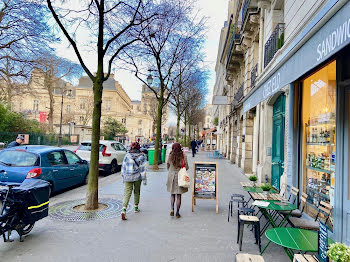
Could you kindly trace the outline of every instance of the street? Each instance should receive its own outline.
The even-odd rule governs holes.
[[[218,163],[219,169],[219,214],[215,214],[215,200],[198,200],[193,213],[191,211],[191,193],[189,192],[183,195],[180,220],[169,216],[170,206],[170,197],[165,186],[167,175],[165,164],[161,165],[159,172],[148,171],[148,182],[146,186],[142,186],[140,206],[141,212],[136,214],[132,211],[127,214],[128,221],[121,221],[120,217],[111,219],[99,220],[84,222],[67,222],[55,220],[49,217],[37,222],[32,232],[24,238],[24,242],[20,243],[17,234],[13,233],[14,243],[0,243],[0,261],[56,261],[127,261],[233,261],[238,249],[236,242],[237,222],[235,207],[233,216],[228,224],[227,220],[228,202],[231,193],[243,193],[239,182],[248,180],[243,174],[226,160],[208,159],[203,151],[194,158],[188,153],[191,174],[193,160],[200,161],[214,161]],[[99,183],[99,197],[122,199],[123,195],[123,186],[120,173],[100,178]],[[82,186],[59,194],[50,199],[50,206],[64,201],[85,198],[86,186]],[[265,261],[289,261],[282,248],[271,244],[264,254]],[[255,243],[253,233],[245,227],[242,251],[246,253],[259,254],[258,247]],[[262,236],[262,246],[266,245],[266,238]],[[133,204],[132,198],[129,204]]]

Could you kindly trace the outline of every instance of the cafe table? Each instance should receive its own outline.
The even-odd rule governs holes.
[[[273,228],[266,231],[265,234],[269,241],[266,247],[261,252],[262,255],[271,242],[283,247],[290,260],[293,261],[293,255],[294,255],[292,250],[296,250],[303,253],[308,252],[318,252],[318,235],[317,231],[313,231],[304,229],[294,228],[289,228],[280,227],[276,228]],[[335,242],[332,239],[328,238],[328,243],[330,244]]]
[[[257,193],[261,193],[265,192],[261,189],[261,187],[245,186],[244,185],[243,190],[247,192]],[[272,189],[268,192],[271,193],[278,193],[278,191],[274,189]]]
[[[253,205],[257,206],[262,213],[268,221],[261,233],[261,236],[264,232],[264,229],[267,229],[270,224],[273,228],[280,227],[284,225],[288,219],[291,214],[293,210],[297,209],[297,206],[288,202],[284,202],[273,200],[258,200],[260,201],[255,201],[254,200]],[[289,211],[289,212],[279,224],[276,224],[276,223],[271,215],[269,211]],[[263,205],[259,205],[259,203],[265,204]]]

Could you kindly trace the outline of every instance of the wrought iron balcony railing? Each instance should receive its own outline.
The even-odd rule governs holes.
[[[243,82],[240,87],[237,91],[235,95],[234,94],[234,98],[238,103],[243,97],[243,90],[244,86],[243,88]]]
[[[283,46],[284,42],[284,25],[283,23],[279,23],[276,27],[267,41],[265,45],[264,52],[264,67],[265,67],[270,63],[274,56],[281,47]]]
[[[257,74],[258,64],[257,64],[252,68],[251,73],[251,87],[254,87],[256,82]]]
[[[241,36],[239,32],[239,28],[234,24],[232,24],[231,29],[231,36],[229,48],[227,54],[227,63],[229,63],[230,57],[235,45],[236,44],[240,42]]]

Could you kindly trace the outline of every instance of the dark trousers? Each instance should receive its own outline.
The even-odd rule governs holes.
[[[196,148],[192,148],[192,156],[194,157],[196,152]]]

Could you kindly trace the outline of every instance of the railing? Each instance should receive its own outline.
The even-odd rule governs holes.
[[[234,99],[238,102],[242,99],[243,95],[243,82],[240,87],[237,91],[235,95],[234,94]]]
[[[241,36],[239,33],[239,31],[237,25],[233,24],[232,24],[230,29],[231,31],[231,36],[229,48],[227,54],[227,63],[229,63],[229,60],[233,49],[235,44],[238,42],[240,42]]]
[[[242,20],[242,24],[244,24],[247,14],[249,5],[250,4],[250,0],[244,0],[242,5],[240,13]]]
[[[274,30],[265,45],[264,52],[264,67],[266,67],[270,62],[279,49],[283,46],[284,42],[284,25],[283,23],[279,23]]]
[[[258,64],[257,64],[252,68],[251,73],[251,87],[254,87],[255,85],[256,80],[257,76],[257,72]]]

